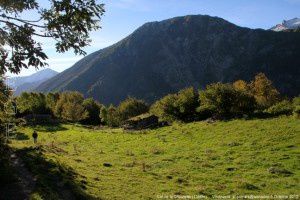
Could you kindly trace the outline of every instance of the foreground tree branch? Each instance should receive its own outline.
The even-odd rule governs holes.
[[[18,73],[24,68],[33,67],[38,68],[47,65],[46,61],[47,57],[42,48],[41,44],[36,41],[37,37],[54,39],[56,51],[62,53],[71,50],[76,54],[83,55],[87,53],[82,49],[91,43],[89,32],[100,29],[100,20],[105,11],[104,4],[98,3],[97,0],[48,0],[50,7],[46,7],[38,2],[38,0],[0,0],[0,74],[4,74],[5,72]],[[21,16],[26,11],[34,12],[38,14],[38,19],[25,19]]]

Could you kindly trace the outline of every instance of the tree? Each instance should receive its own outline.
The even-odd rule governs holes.
[[[102,106],[100,110],[100,116],[99,114],[100,119],[103,124],[107,124],[108,122],[108,109],[104,106]]]
[[[196,93],[193,87],[191,87],[179,91],[175,102],[175,106],[177,109],[177,114],[176,118],[177,118],[183,121],[191,121],[195,119],[196,115],[196,110],[199,105],[198,98],[199,98],[197,92]]]
[[[100,103],[96,101],[92,98],[88,98],[83,101],[83,106],[87,112],[88,113],[88,117],[82,121],[84,122],[82,123],[94,125],[99,125],[101,121],[100,118],[100,113],[101,107],[102,107]]]
[[[7,89],[6,90],[6,85],[5,85],[3,80],[1,78],[0,76],[0,107],[3,111],[4,107],[3,107],[6,101],[7,101],[9,96],[11,95]]]
[[[54,115],[56,105],[59,99],[60,95],[59,93],[48,93],[46,96],[46,105],[49,110],[50,110],[53,115]]]
[[[3,74],[8,71],[15,73],[19,73],[22,68],[27,68],[31,66],[36,68],[45,66],[47,57],[42,48],[42,46],[37,40],[37,38],[50,38],[55,40],[56,52],[64,52],[73,49],[75,54],[86,55],[82,48],[90,44],[90,39],[89,32],[100,28],[99,22],[104,12],[104,4],[97,3],[97,0],[48,0],[48,3],[42,2],[39,3],[37,0],[0,0],[0,74]],[[24,14],[26,12],[37,13],[37,19],[25,19]]]
[[[118,112],[120,115],[121,122],[122,121],[124,121],[132,117],[145,113],[149,111],[149,106],[142,100],[140,100],[130,97],[123,101],[122,101],[118,107]]]
[[[285,115],[291,115],[293,112],[294,107],[293,106],[292,102],[291,102],[287,100],[283,100],[283,101],[277,103],[273,105],[264,111],[265,112],[269,114],[274,116]]]
[[[108,108],[103,106],[101,109],[100,114],[101,121],[105,124],[111,127],[117,127],[121,125],[120,113],[119,115],[118,110],[118,109],[112,105],[111,104]]]
[[[249,87],[249,86],[246,81],[242,80],[237,80],[239,81],[235,81],[233,84],[234,89],[241,91],[248,92],[250,88]]]
[[[155,102],[151,107],[150,112],[155,115],[159,117],[161,120],[171,122],[175,120],[186,121],[191,121],[195,119],[196,117],[196,110],[199,105],[198,100],[198,94],[195,92],[193,87],[183,89],[178,92],[179,93],[174,94],[170,94]]]
[[[293,102],[293,113],[296,118],[300,118],[300,96],[293,98],[292,104]]]
[[[23,92],[17,99],[16,101],[18,109],[18,110],[22,115],[31,114],[48,114],[50,113],[48,108],[47,108],[45,95],[41,93],[33,93]]]
[[[5,111],[5,105],[8,101],[10,96],[11,96],[11,93],[6,90],[6,87],[3,81],[0,76],[0,133],[3,133],[4,131],[5,126],[3,125],[6,123],[4,123],[8,117],[6,112]],[[0,136],[0,145],[1,143],[1,134]]]
[[[254,111],[255,105],[255,100],[253,96],[243,91],[237,90],[230,84],[214,83],[216,84],[211,84],[207,86],[206,90],[200,91],[199,95],[200,103],[200,107],[198,110],[204,111],[208,110],[212,113],[217,117],[222,118],[226,118],[230,117],[239,116],[243,114],[250,114]]]
[[[83,105],[83,103],[84,99],[82,94],[78,92],[65,92],[60,95],[60,97],[55,108],[55,116],[63,120],[69,121],[72,122],[78,122],[87,118],[88,114]]]
[[[257,103],[260,107],[261,108],[267,108],[273,105],[279,101],[279,96],[280,94],[272,84],[272,81],[271,81],[267,78],[265,74],[261,73],[260,73],[256,75],[254,80],[250,83],[250,89],[255,98]]]
[[[151,106],[150,111],[153,114],[160,118],[160,120],[165,121],[171,122],[177,119],[176,117],[178,112],[178,110],[175,105],[176,99],[176,94],[170,94],[157,101]]]

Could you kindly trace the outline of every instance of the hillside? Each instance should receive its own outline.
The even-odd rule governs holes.
[[[47,68],[39,71],[33,74],[28,76],[16,77],[10,78],[12,79],[9,83],[10,86],[15,89],[14,95],[18,95],[25,91],[32,91],[39,85],[45,81],[53,77],[59,73],[51,69]]]
[[[93,97],[105,104],[117,104],[128,96],[132,96],[144,99],[151,102],[167,94],[189,86],[201,88],[212,82],[229,82],[239,79],[249,80],[259,72],[263,72],[284,95],[294,96],[300,94],[300,58],[300,34],[293,32],[277,32],[239,27],[220,18],[200,15],[179,17],[157,22],[146,23],[126,38],[111,46],[93,53],[78,61],[75,65],[40,85],[36,90],[45,92],[54,91],[76,90],[82,93],[87,97]]]
[[[159,195],[203,195],[209,198],[215,195],[294,195],[299,194],[300,188],[299,182],[300,174],[299,162],[300,146],[300,125],[299,120],[289,117],[249,120],[235,120],[215,123],[197,122],[186,124],[178,124],[153,130],[147,130],[139,132],[127,132],[120,129],[105,129],[95,130],[74,125],[70,125],[42,127],[35,127],[39,134],[39,142],[36,147],[31,140],[32,129],[28,127],[18,129],[16,140],[12,140],[10,146],[16,149],[19,156],[25,161],[26,165],[37,177],[36,188],[32,188],[36,196],[41,196],[47,199],[96,199],[139,199],[157,199]]]

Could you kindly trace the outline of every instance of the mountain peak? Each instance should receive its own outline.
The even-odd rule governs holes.
[[[277,32],[280,31],[293,30],[299,28],[300,28],[300,18],[295,17],[295,18],[288,20],[282,20],[284,21],[280,24],[278,24],[270,29],[270,30],[277,31]]]
[[[239,79],[248,80],[258,73],[263,72],[269,77],[283,94],[290,95],[299,94],[298,78],[300,61],[298,57],[300,50],[300,35],[292,33],[275,33],[258,29],[251,29],[237,26],[221,18],[202,15],[188,15],[190,16],[177,17],[157,22],[146,23],[124,39],[111,46],[93,53],[85,57],[70,68],[41,84],[36,90],[44,92],[57,91],[79,91],[86,97],[92,97],[107,105],[111,104],[117,104],[129,96],[133,96],[151,102],[167,94],[176,92],[181,89],[192,86],[196,88],[203,88],[208,84],[215,82],[231,82]]]
[[[49,79],[53,77],[59,73],[49,68],[45,68],[47,69],[43,69],[35,73],[28,76],[13,77],[13,81],[10,84],[11,87],[15,89],[14,95],[18,95],[23,92],[28,91],[28,92],[31,91],[40,84]]]

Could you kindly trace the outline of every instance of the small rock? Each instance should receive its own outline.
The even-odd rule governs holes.
[[[257,190],[260,189],[256,186],[252,184],[248,183],[242,183],[240,186],[241,188],[249,190]]]
[[[180,178],[178,178],[177,181],[180,185],[181,184],[184,182],[184,179]]]
[[[274,174],[286,176],[289,176],[293,174],[293,173],[285,169],[283,169],[276,167],[272,167],[268,169],[269,173]]]
[[[230,171],[235,171],[237,169],[233,167],[230,167],[225,170]]]
[[[104,163],[103,166],[108,167],[112,167],[112,164],[108,163]]]
[[[170,175],[167,175],[166,178],[168,179],[172,179],[174,178]]]

